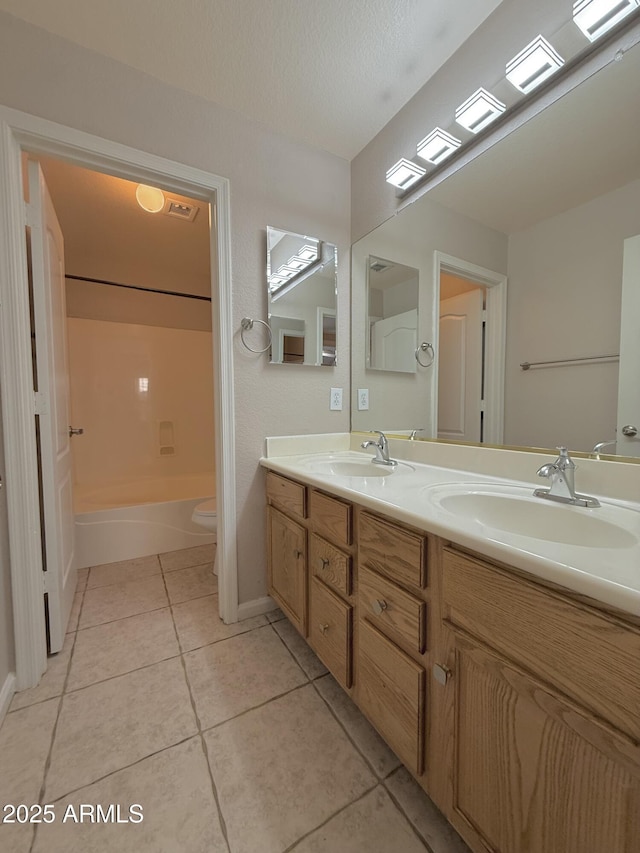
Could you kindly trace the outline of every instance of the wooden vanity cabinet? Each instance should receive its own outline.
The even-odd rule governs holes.
[[[503,851],[513,853],[631,853],[640,849],[640,630],[477,558],[445,548],[443,556],[443,598],[448,647],[444,683],[432,685],[448,708],[442,719],[449,719],[450,759],[450,801],[447,817],[475,851]]]

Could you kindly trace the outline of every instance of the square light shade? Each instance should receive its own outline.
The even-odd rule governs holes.
[[[302,259],[296,256],[292,256],[287,262],[286,267],[294,269],[298,271],[303,269],[307,266],[309,262]]]
[[[506,106],[487,91],[481,87],[460,106],[456,109],[455,116],[457,123],[473,133],[481,131],[505,111]]]
[[[576,0],[573,5],[573,18],[575,23],[589,40],[593,42],[633,11],[638,8],[640,4],[639,0]]]
[[[437,165],[453,153],[461,144],[461,140],[457,139],[440,128],[435,128],[432,132],[419,143],[417,147],[417,154],[423,159]]]
[[[565,63],[562,58],[542,35],[539,35],[506,65],[506,77],[518,90],[526,94],[534,89],[558,70]]]
[[[296,256],[298,258],[310,262],[316,260],[318,256],[318,246],[304,245],[298,252]]]
[[[426,174],[426,169],[402,157],[398,162],[387,171],[386,176],[386,181],[401,189],[406,189],[412,185]]]

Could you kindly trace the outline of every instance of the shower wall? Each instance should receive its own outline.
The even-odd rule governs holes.
[[[212,473],[214,469],[212,334],[208,331],[68,316],[68,336],[72,426],[84,428],[84,435],[73,438],[74,480],[79,486],[98,486],[140,478]]]

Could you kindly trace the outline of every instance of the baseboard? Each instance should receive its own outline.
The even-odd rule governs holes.
[[[16,681],[14,673],[9,673],[6,678],[0,690],[0,724],[1,724],[7,712],[14,694]]]
[[[277,605],[269,595],[261,598],[252,600],[238,605],[237,613],[238,615],[238,621],[242,621],[260,615],[270,612],[276,609]]]

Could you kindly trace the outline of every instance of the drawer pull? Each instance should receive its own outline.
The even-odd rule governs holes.
[[[435,663],[433,666],[433,677],[440,685],[445,686],[452,674],[451,670],[446,666],[441,664]]]
[[[296,559],[298,559],[302,558],[303,554],[302,550],[294,549],[294,552],[293,552]]]
[[[325,570],[330,564],[330,559],[325,557],[319,557],[318,559],[320,570]]]
[[[387,602],[383,599],[375,599],[372,603],[371,607],[374,614],[381,615],[388,607]]]
[[[319,624],[319,629],[322,635],[326,636],[329,629],[329,624]]]

